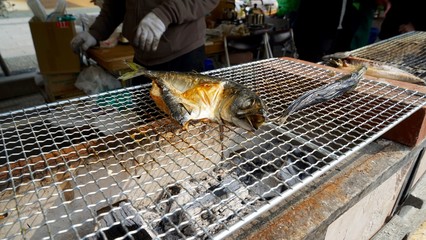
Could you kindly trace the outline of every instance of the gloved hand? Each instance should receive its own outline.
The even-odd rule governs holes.
[[[74,52],[75,53],[79,53],[81,48],[82,49],[85,51],[91,47],[96,45],[97,41],[90,33],[84,31],[77,34],[71,41],[71,46]]]
[[[140,22],[136,32],[136,35],[134,41],[135,45],[141,49],[145,51],[156,51],[158,46],[159,41],[162,35],[166,31],[166,27],[162,21],[155,14],[151,12],[146,15]]]

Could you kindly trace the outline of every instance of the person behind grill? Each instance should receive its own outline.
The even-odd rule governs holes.
[[[300,59],[313,62],[319,62],[324,55],[336,52],[345,51],[349,51],[351,41],[355,33],[355,28],[352,21],[352,14],[354,10],[352,0],[332,0],[328,1],[308,0],[301,0],[298,8],[294,22],[294,34],[296,46]]]
[[[383,9],[384,13],[382,14],[386,14],[390,7],[389,0],[353,0],[353,4],[355,8],[353,22],[357,22],[358,26],[351,42],[351,46],[350,50],[356,49],[372,43],[376,41],[377,34],[373,28],[373,23],[375,15],[377,11]]]
[[[108,38],[120,23],[123,23],[123,34],[130,42],[135,49],[134,62],[151,70],[177,71],[181,72],[198,71],[203,71],[205,55],[204,50],[205,35],[206,25],[204,17],[214,9],[220,0],[159,0],[155,1],[145,0],[105,0],[102,5],[100,13],[91,27],[88,32],[80,32],[71,40],[71,46],[74,52],[85,51],[89,48]],[[144,77],[132,80],[132,85],[150,82]]]
[[[390,0],[391,6],[384,19],[381,25],[380,29],[379,38],[382,40],[404,33],[412,31],[426,31],[426,17],[424,16],[424,12],[426,8],[426,0]]]

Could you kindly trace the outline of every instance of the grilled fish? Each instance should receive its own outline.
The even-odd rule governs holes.
[[[327,84],[315,89],[310,90],[299,97],[290,104],[284,113],[279,121],[281,124],[284,123],[289,115],[297,111],[316,104],[327,101],[340,96],[355,89],[359,82],[359,81],[366,71],[368,67],[362,66],[355,71],[350,74],[345,75],[339,79],[331,83]]]
[[[422,85],[426,85],[426,81],[408,72],[394,66],[365,59],[350,56],[350,52],[339,52],[334,54],[323,56],[323,62],[327,65],[338,68],[347,70],[352,71],[356,69],[361,65],[367,66],[367,70],[365,74],[373,77],[382,78],[400,81]]]
[[[124,81],[131,78],[142,75],[153,80],[152,87],[150,91],[150,95],[158,107],[164,112],[180,123],[186,129],[191,121],[212,121],[220,123],[227,123],[251,131],[258,129],[265,121],[265,108],[263,103],[257,95],[244,86],[235,82],[205,75],[197,73],[186,73],[172,72],[150,71],[133,63],[128,63],[130,67],[133,71],[127,73],[118,78]]]

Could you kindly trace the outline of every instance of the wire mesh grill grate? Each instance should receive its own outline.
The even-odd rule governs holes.
[[[270,121],[253,134],[238,128],[227,126],[221,131],[219,126],[213,123],[195,123],[186,132],[157,109],[149,96],[149,85],[140,86],[7,113],[0,115],[0,236],[5,239],[31,238],[94,239],[114,233],[121,233],[122,238],[150,238],[175,239],[222,238],[278,202],[286,198],[348,156],[375,139],[425,104],[426,95],[385,84],[363,79],[354,91],[339,98],[301,110],[292,116],[282,126]],[[322,67],[284,59],[270,59],[212,71],[207,74],[239,82],[256,91],[266,104],[269,120],[278,117],[292,101],[304,92],[339,78],[341,74]]]
[[[421,78],[426,79],[426,32],[411,32],[404,34],[366,46],[355,50],[351,52],[353,56],[355,56],[380,62],[392,64],[403,68],[404,69]]]

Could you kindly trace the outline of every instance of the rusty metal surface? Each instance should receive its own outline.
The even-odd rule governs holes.
[[[426,104],[426,95],[383,83],[363,79],[354,91],[336,99],[306,108],[289,117],[285,125],[270,121],[253,134],[227,125],[222,133],[217,124],[195,123],[186,131],[156,108],[149,96],[149,84],[7,113],[0,115],[0,217],[0,235],[7,239],[22,238],[96,238],[108,231],[98,223],[110,215],[119,214],[118,202],[131,204],[138,214],[129,218],[142,219],[142,223],[135,228],[125,221],[117,221],[116,226],[122,226],[124,237],[143,232],[154,238],[220,238],[225,237],[294,194],[347,157],[370,143],[379,136]],[[305,92],[339,78],[343,74],[321,66],[287,59],[270,59],[204,73],[242,83],[257,93],[266,104],[268,119],[278,118],[291,102]]]
[[[350,158],[346,159],[344,163],[338,165],[339,169],[332,173],[325,176],[323,181],[315,181],[311,183],[310,190],[305,191],[303,196],[296,197],[296,201],[291,203],[283,202],[266,214],[264,214],[253,223],[231,235],[230,239],[322,239],[326,236],[327,229],[330,225],[350,208],[356,204],[364,197],[377,188],[390,177],[397,173],[403,173],[400,175],[405,176],[419,153],[420,149],[411,149],[387,140],[381,140],[371,144]],[[398,181],[403,181],[405,177],[401,177]]]

